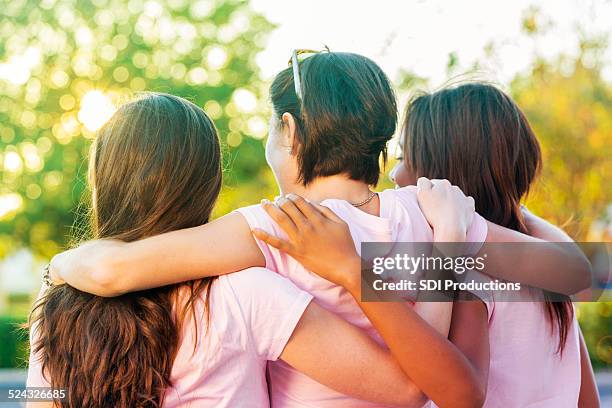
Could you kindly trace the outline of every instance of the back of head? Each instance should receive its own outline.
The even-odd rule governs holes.
[[[292,67],[279,72],[271,85],[270,94],[276,118],[280,118],[286,111],[296,119],[298,143],[297,154],[300,181],[305,185],[320,177],[345,174],[352,179],[375,185],[379,179],[381,154],[386,161],[386,145],[394,133],[396,126],[397,109],[395,96],[388,78],[378,65],[366,57],[352,53],[322,52],[305,59],[299,65],[303,98],[299,99],[295,92]]]
[[[89,175],[95,198],[93,223],[94,230],[99,238],[113,237],[127,241],[135,240],[173,230],[196,226],[207,222],[221,187],[221,155],[217,132],[214,125],[202,109],[182,98],[166,94],[149,93],[136,100],[123,106],[99,131],[94,145]]]
[[[503,226],[523,232],[527,231],[520,203],[528,192],[541,167],[541,152],[539,143],[524,114],[510,97],[492,85],[480,83],[470,83],[417,97],[409,104],[403,129],[405,162],[416,177],[445,178],[459,186],[464,193],[474,198],[476,211],[488,220]],[[558,328],[559,337],[558,352],[563,351],[573,310],[568,297],[564,302],[552,302],[551,294],[545,293],[546,311],[552,326]]]
[[[197,297],[208,290],[211,280],[203,280],[111,298],[100,298],[64,285],[52,287],[37,305],[32,315],[32,325],[36,333],[33,351],[42,357],[43,369],[53,387],[67,389],[67,400],[61,402],[61,407],[160,407],[165,390],[170,384],[171,367],[179,344],[179,333],[183,320]],[[221,187],[220,147],[214,125],[200,108],[181,98],[163,94],[147,94],[146,96],[123,106],[100,130],[94,143],[90,160],[90,181],[93,192],[92,229],[96,238],[113,238],[130,241],[173,230],[197,226],[207,222]],[[188,300],[179,304],[179,290],[183,287],[190,292]]]
[[[524,114],[512,99],[496,87],[482,83],[469,83],[416,97],[408,106],[403,132],[404,140],[405,161],[416,177],[445,178],[457,185],[468,195],[474,197],[477,211],[490,221],[521,231],[526,230],[520,208],[520,201],[527,193],[541,166],[541,155],[538,141]]]

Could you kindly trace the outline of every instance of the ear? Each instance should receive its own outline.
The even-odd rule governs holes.
[[[293,116],[289,112],[284,112],[281,119],[284,128],[286,130],[282,132],[283,136],[283,146],[292,149],[289,151],[293,152],[295,147],[296,139],[296,133],[297,129],[296,122]]]

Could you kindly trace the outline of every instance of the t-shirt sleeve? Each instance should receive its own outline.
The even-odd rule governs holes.
[[[261,229],[270,234],[283,239],[287,238],[286,234],[266,212],[260,204],[240,208],[234,211],[243,216],[251,229],[256,228]],[[286,260],[280,251],[255,237],[256,242],[265,258],[266,263],[265,267],[277,273],[284,271],[283,264]]]
[[[265,268],[251,268],[228,276],[229,282],[240,304],[251,342],[258,356],[273,361],[278,359],[308,305],[312,299],[312,295],[299,289],[289,280]]]

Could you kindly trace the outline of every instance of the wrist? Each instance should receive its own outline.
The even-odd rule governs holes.
[[[346,262],[343,267],[342,280],[340,283],[346,290],[352,294],[359,293],[361,284],[361,259],[356,253],[351,259]]]
[[[434,242],[465,242],[467,238],[467,228],[455,225],[451,225],[453,226],[434,227]]]

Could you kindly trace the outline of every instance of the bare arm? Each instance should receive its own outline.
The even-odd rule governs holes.
[[[487,387],[490,357],[489,335],[488,316],[486,307],[483,302],[474,300],[456,301],[454,304],[449,339],[467,358],[475,371],[480,384],[481,389],[486,391]]]
[[[63,281],[80,290],[100,296],[116,296],[129,292],[147,289],[201,278],[229,273],[255,266],[265,266],[265,260],[250,231],[250,227],[244,218],[239,213],[232,213],[202,226],[170,232],[138,241],[128,243],[114,240],[102,240],[92,241],[53,257],[50,270],[52,278],[57,281]]]
[[[428,399],[407,377],[389,351],[379,345],[360,329],[314,303],[310,303],[280,357],[281,359],[318,382],[346,395],[380,404],[399,405],[409,407],[421,407]]]
[[[521,283],[554,292],[569,295],[577,293],[589,287],[592,280],[590,263],[577,245],[562,231],[535,216],[531,221],[530,233],[534,233],[533,237],[497,225],[492,223],[488,223],[489,231],[486,242],[508,242],[523,243],[527,245],[516,245],[508,248],[498,245],[487,246],[488,264],[487,273],[498,278]]]
[[[487,245],[487,273],[495,277],[510,281],[517,282],[561,294],[570,295],[580,292],[591,285],[592,273],[589,261],[576,244],[561,230],[526,212],[526,219],[531,236],[488,222],[487,243],[520,243],[524,245],[503,246],[499,245]],[[442,195],[418,193],[417,198],[421,209],[427,220],[434,230],[434,235],[457,223],[449,214],[438,210],[444,205],[447,198]],[[445,180],[434,180],[435,183],[445,183],[447,190],[451,184]],[[423,184],[424,177],[418,181]],[[451,187],[459,192],[458,187]]]
[[[484,401],[486,390],[479,374],[470,362],[458,348],[437,332],[404,304],[391,302],[360,302],[362,294],[356,285],[351,292],[366,315],[381,335],[406,374],[440,407],[480,407]]]
[[[594,375],[585,341],[581,330],[579,330],[580,351],[581,373],[581,382],[578,405],[579,408],[600,408],[600,402]]]

